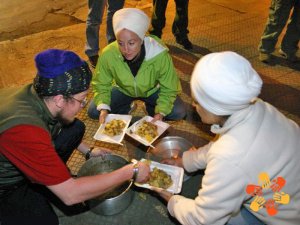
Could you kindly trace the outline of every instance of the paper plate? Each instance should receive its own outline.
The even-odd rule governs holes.
[[[164,164],[159,163],[154,161],[149,161],[151,162],[150,167],[151,171],[156,167],[164,171],[171,176],[173,182],[172,186],[171,186],[167,189],[166,190],[174,194],[180,193],[181,192],[183,180],[184,172],[183,168],[175,166]],[[146,188],[151,190],[153,186],[152,186],[147,183],[142,184],[140,183],[135,182],[135,185],[139,187]],[[143,161],[145,161],[145,159],[140,160]]]
[[[149,142],[144,138],[135,133],[144,120],[145,120],[148,122],[152,121],[153,119],[154,118],[150,116],[146,116],[141,119],[137,121],[133,124],[127,129],[126,134],[138,141],[146,146],[150,146],[164,131],[168,129],[170,125],[169,124],[159,120],[153,123],[156,125],[157,125],[157,129],[158,135]]]
[[[94,136],[94,139],[101,141],[117,144],[122,144],[121,141],[123,140],[126,130],[127,129],[132,118],[132,116],[130,115],[111,114],[108,114],[106,118],[106,119],[105,123],[101,124]],[[114,119],[122,120],[124,121],[126,125],[123,129],[123,131],[121,134],[113,136],[110,136],[104,133],[104,129],[107,123],[108,123]]]

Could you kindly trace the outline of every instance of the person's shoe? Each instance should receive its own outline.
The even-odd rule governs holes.
[[[296,62],[300,61],[300,59],[294,54],[288,54],[281,49],[279,49],[279,54],[289,61],[292,62]]]
[[[89,56],[89,61],[92,67],[95,68],[96,67],[99,56],[97,55],[93,55],[95,56]]]
[[[188,38],[188,37],[181,38],[179,37],[174,37],[176,38],[176,42],[184,47],[184,49],[189,50],[193,49],[193,45],[192,44]]]
[[[266,63],[270,63],[272,59],[272,58],[271,54],[267,53],[260,52],[259,55],[259,60],[262,62]]]

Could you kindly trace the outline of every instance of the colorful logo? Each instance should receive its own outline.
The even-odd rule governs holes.
[[[252,184],[247,185],[246,189],[246,193],[254,197],[250,205],[250,209],[256,212],[263,208],[265,208],[268,214],[268,215],[273,216],[277,214],[278,212],[278,207],[279,203],[284,205],[289,204],[290,200],[290,196],[287,194],[281,191],[284,186],[286,182],[284,178],[282,177],[278,177],[274,179],[271,181],[268,174],[264,172],[263,172],[259,174],[258,179],[258,185]],[[263,195],[264,195],[263,191],[268,189],[272,190],[274,194],[272,199],[265,199]]]

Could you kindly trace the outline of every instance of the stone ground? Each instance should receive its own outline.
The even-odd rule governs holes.
[[[261,76],[264,82],[263,89],[260,97],[274,105],[287,116],[300,124],[300,64],[287,62],[278,55],[279,42],[274,55],[275,60],[270,66],[259,62],[257,48],[268,14],[269,1],[253,0],[246,1],[238,0],[191,0],[189,7],[189,36],[194,45],[193,51],[186,51],[176,44],[171,31],[171,26],[174,15],[174,1],[169,1],[166,17],[167,21],[162,38],[168,46],[175,66],[182,82],[183,92],[181,96],[186,103],[189,114],[186,120],[170,123],[171,127],[162,136],[183,136],[196,146],[200,146],[213,138],[208,126],[201,123],[191,106],[191,102],[189,85],[190,75],[196,62],[203,56],[211,52],[230,50],[235,51],[246,57]],[[0,88],[14,86],[19,86],[31,82],[36,72],[33,59],[38,52],[48,48],[57,48],[73,50],[86,60],[84,53],[85,35],[85,23],[87,12],[87,1],[79,0],[75,1],[69,0],[29,0],[25,2],[20,0],[1,0],[0,7]],[[127,209],[115,216],[103,216],[88,212],[74,216],[67,216],[57,209],[62,225],[97,225],[101,224],[132,225],[160,225],[178,224],[175,220],[169,217],[165,204],[149,192],[133,187],[135,193],[133,201]],[[92,145],[110,147],[115,153],[130,159],[143,157],[148,149],[125,136],[123,147],[93,140],[93,136],[98,128],[97,122],[87,118],[85,108],[78,116],[87,124],[87,131],[84,138],[86,142]],[[196,195],[201,182],[201,173],[184,182],[182,194],[192,198]],[[72,173],[76,174],[85,161],[82,155],[75,150],[68,163]],[[152,10],[151,0],[126,0],[126,6],[142,8],[149,16]],[[100,34],[100,46],[104,47],[106,43],[104,34],[105,28],[105,23],[102,24]],[[142,116],[142,109],[138,108],[134,115]]]
[[[65,0],[61,1],[51,0],[29,0],[25,2],[21,0],[16,0],[12,1],[6,0],[1,0],[0,5],[0,63],[1,66],[0,71],[1,76],[0,81],[0,87],[18,86],[27,83],[31,82],[36,73],[33,58],[39,52],[45,49],[52,48],[56,48],[73,50],[82,57],[87,59],[84,53],[85,37],[85,24],[87,12],[87,1],[83,0]],[[151,5],[150,0],[130,0],[125,2],[127,7],[137,7],[143,9],[150,15]],[[105,21],[101,27],[101,35],[100,46],[104,47],[106,43],[104,32],[106,28]],[[107,18],[104,16],[103,21]]]

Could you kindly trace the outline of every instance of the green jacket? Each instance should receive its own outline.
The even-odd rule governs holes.
[[[169,114],[172,111],[173,105],[177,95],[181,92],[181,86],[180,81],[175,69],[167,47],[162,44],[162,42],[154,37],[145,37],[144,41],[145,47],[145,58],[136,76],[133,76],[128,65],[124,60],[122,55],[119,50],[117,40],[104,48],[99,58],[99,59],[92,82],[95,103],[98,109],[101,108],[109,108],[111,100],[111,91],[113,86],[115,86],[123,93],[132,97],[148,97],[160,89],[159,97],[155,109],[155,113],[161,113],[165,115]]]

